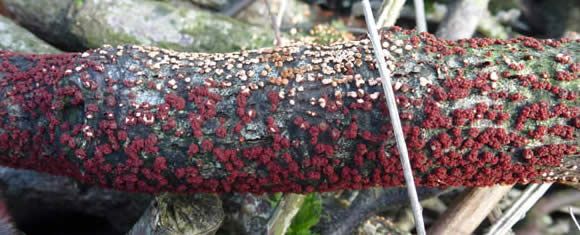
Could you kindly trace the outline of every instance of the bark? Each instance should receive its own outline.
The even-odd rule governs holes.
[[[40,231],[44,233],[54,233],[74,230],[76,234],[85,231],[98,231],[111,234],[119,234],[127,232],[146,209],[152,196],[148,195],[128,193],[105,189],[80,183],[70,178],[45,174],[27,170],[0,167],[0,186],[5,204],[14,222],[25,232],[31,234]],[[32,34],[8,19],[0,16],[0,48],[26,53],[44,53],[51,54],[60,52]],[[68,221],[69,226],[58,226],[58,221]],[[0,229],[0,234],[6,233]]]
[[[3,98],[0,110],[0,164],[73,177],[90,183],[127,191],[150,192],[305,192],[399,186],[404,182],[370,44],[367,39],[329,46],[301,45],[225,54],[189,54],[142,46],[106,47],[80,54],[42,55],[26,55],[5,51],[0,54],[0,94]],[[578,67],[579,41],[557,40],[543,41],[527,38],[508,40],[472,39],[461,41],[444,41],[428,35],[395,29],[384,33],[383,46],[393,54],[388,57],[417,183],[421,186],[470,186],[555,181],[577,182],[577,152],[580,129]]]

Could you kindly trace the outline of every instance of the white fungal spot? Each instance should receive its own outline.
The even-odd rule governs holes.
[[[428,84],[432,84],[432,81],[424,77],[421,77],[419,78],[420,86],[426,86]]]
[[[490,80],[495,81],[497,81],[499,78],[498,74],[496,72],[492,72],[489,76]]]

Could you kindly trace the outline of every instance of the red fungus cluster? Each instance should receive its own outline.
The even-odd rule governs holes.
[[[138,46],[108,47],[80,54],[47,55],[41,56],[0,51],[0,164],[69,176],[92,183],[128,191],[153,192],[167,191],[186,192],[304,192],[398,186],[404,182],[387,110],[369,41],[363,40],[330,46],[287,47],[225,54],[189,54]],[[575,54],[557,53],[553,58],[558,65],[551,71],[525,74],[539,53],[557,48],[563,51],[570,42],[566,40],[537,40],[525,37],[510,40],[480,39],[446,41],[427,34],[394,28],[383,33],[385,50],[391,50],[396,59],[392,61],[394,71],[412,71],[414,63],[432,69],[438,78],[431,80],[424,77],[397,78],[394,85],[411,162],[417,176],[417,184],[425,186],[485,186],[497,183],[532,182],[540,179],[567,156],[577,153],[577,146],[571,143],[579,138],[580,121],[577,94],[569,84],[578,80],[579,66]],[[531,141],[542,141],[553,138],[561,143],[527,147]],[[124,71],[125,77],[110,77],[106,70],[109,66]],[[500,56],[501,52],[525,59],[517,63]],[[27,118],[38,123],[27,127],[13,123],[25,123]],[[458,60],[459,67],[451,67],[445,60]],[[538,100],[542,96],[549,96],[554,103]],[[469,55],[481,55],[481,58],[465,58]]]

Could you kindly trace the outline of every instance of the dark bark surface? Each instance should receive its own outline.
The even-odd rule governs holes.
[[[392,188],[376,189],[359,190],[355,198],[348,206],[340,205],[334,200],[325,200],[326,204],[320,218],[320,222],[315,226],[313,230],[320,234],[329,235],[352,234],[355,229],[364,221],[373,216],[392,209],[399,209],[409,205],[408,193],[405,188]],[[444,190],[436,188],[430,188],[418,187],[417,192],[420,200],[424,200],[431,197],[435,196]],[[354,193],[355,191],[349,192]]]
[[[127,191],[150,192],[172,191],[183,192],[304,192],[398,186],[404,183],[370,42],[363,39],[329,46],[302,45],[225,54],[181,53],[155,48],[136,46],[107,47],[79,54],[43,55],[27,55],[4,51],[0,55],[0,164],[69,176],[88,182]],[[429,35],[395,29],[384,33],[383,47],[393,55],[388,58],[417,184],[424,186],[479,186],[547,181],[577,181],[577,151],[579,139],[579,42],[563,40],[538,41],[529,37],[506,41],[483,39],[444,41]]]

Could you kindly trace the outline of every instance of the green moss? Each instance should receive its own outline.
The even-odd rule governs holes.
[[[287,231],[286,235],[310,235],[317,234],[310,230],[311,227],[318,224],[322,209],[322,201],[316,192],[311,194],[307,195],[300,209],[296,215],[292,220],[291,224]]]
[[[198,41],[199,49],[203,51],[212,52],[230,52],[244,49],[253,49],[272,46],[273,37],[271,32],[266,31],[259,28],[239,23],[228,17],[220,15],[210,15],[205,13],[197,15],[196,21],[185,26],[181,31],[181,33],[187,34],[193,37],[195,41]]]
[[[113,30],[104,28],[99,32],[85,34],[85,43],[87,47],[92,48],[96,48],[100,47],[104,44],[116,45],[129,44],[142,44],[138,39],[131,35],[123,33],[118,32],[114,32]]]
[[[494,14],[495,14],[500,11],[505,10],[503,11],[515,8],[516,9],[520,9],[520,6],[519,1],[515,0],[490,0],[488,9]]]
[[[185,47],[177,43],[164,41],[158,41],[160,42],[156,42],[157,46],[162,48],[176,50],[180,51],[184,51],[185,49]]]
[[[84,0],[76,0],[75,2],[75,6],[78,8],[82,7],[83,3],[84,5]]]

